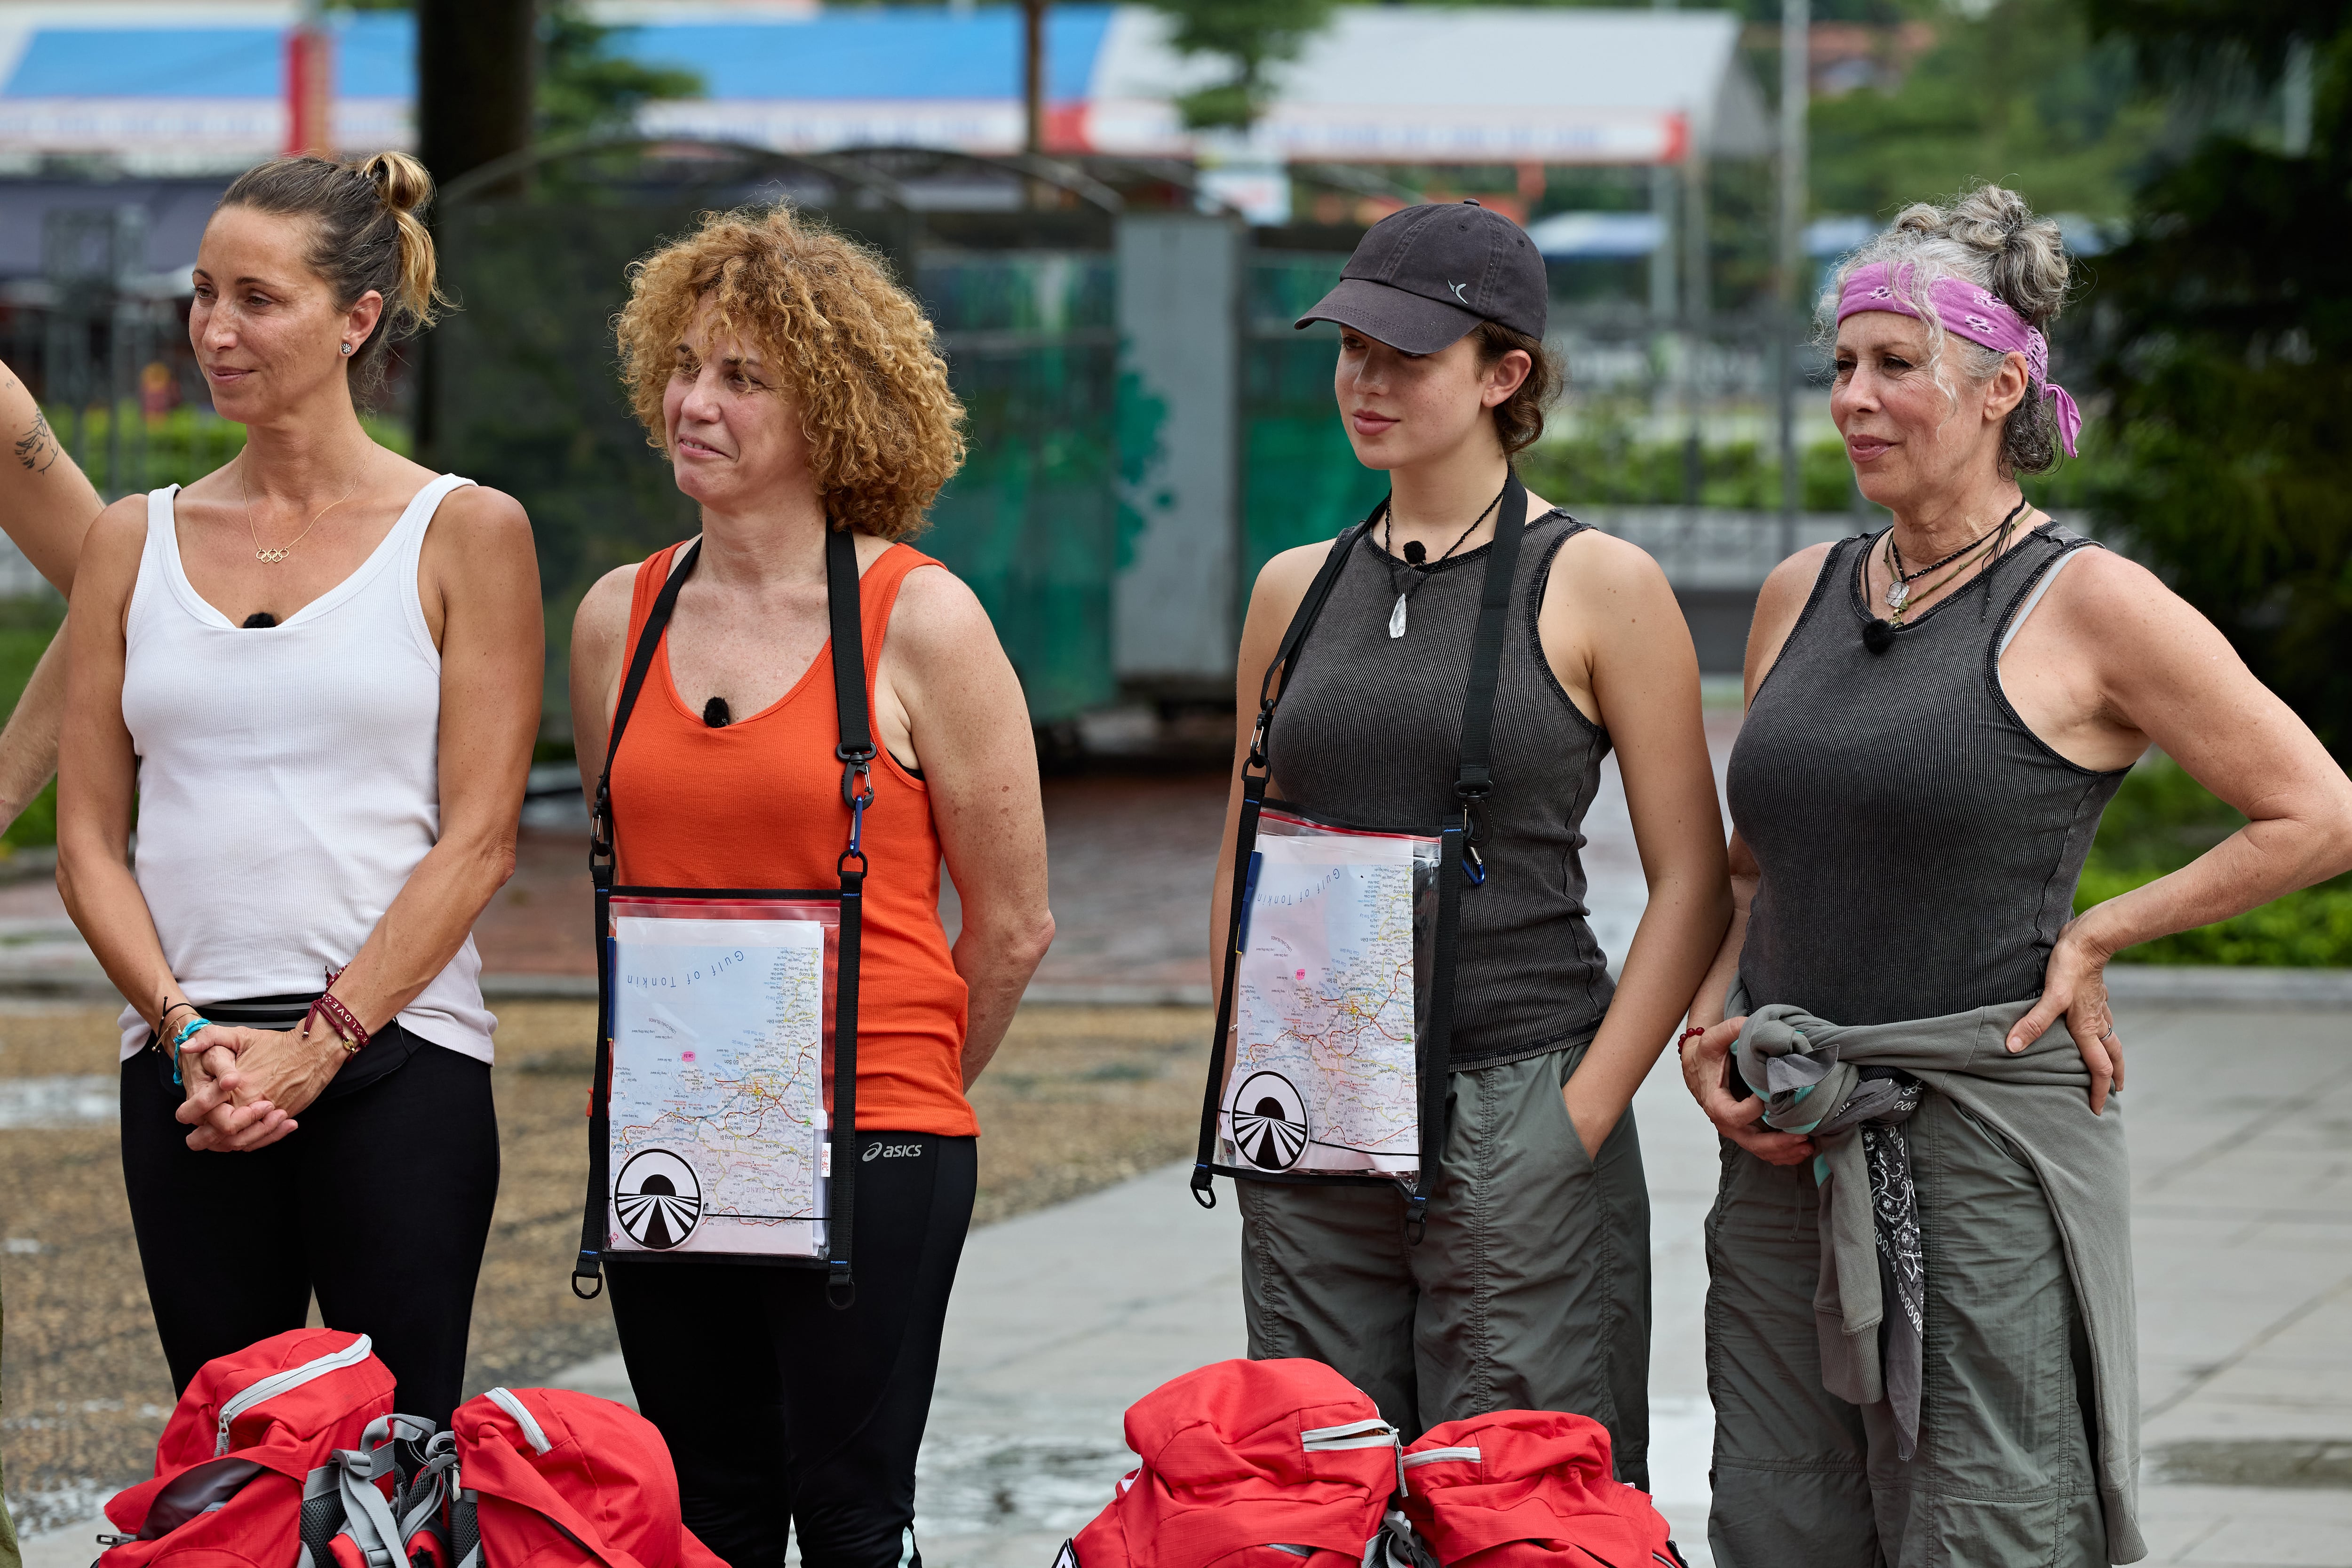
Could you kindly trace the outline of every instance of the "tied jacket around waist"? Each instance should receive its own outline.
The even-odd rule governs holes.
[[[1769,1005],[1750,1013],[1734,1051],[1740,1076],[1765,1099],[1764,1122],[1780,1131],[1805,1131],[1832,1123],[1865,1081],[1859,1069],[1871,1066],[1906,1072],[2006,1139],[2031,1165],[2051,1205],[2090,1346],[2098,1426],[2097,1484],[2114,1561],[2131,1562],[2147,1552],[2136,1519],[2139,1415],[2127,1155],[2118,1099],[2111,1094],[2102,1115],[2089,1110],[2090,1075],[2063,1019],[2021,1053],[2010,1053],[2004,1043],[2034,998],[1927,1018],[1856,1026],[1838,1026],[1788,1005]],[[1858,1405],[1884,1398],[1878,1330],[1884,1312],[1869,1184],[1858,1126],[1816,1136],[1825,1175],[1821,1186],[1822,1283],[1814,1300],[1825,1388]],[[1745,994],[1737,985],[1729,1000],[1733,1016],[1747,1009]]]

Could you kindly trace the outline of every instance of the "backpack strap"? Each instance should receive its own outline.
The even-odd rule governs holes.
[[[1235,837],[1223,976],[1212,1043],[1212,1054],[1190,1190],[1202,1208],[1214,1208],[1213,1162],[1217,1119],[1227,1066],[1226,1046],[1232,1024],[1243,922],[1249,897],[1248,870],[1270,771],[1266,748],[1279,692],[1274,682],[1279,670],[1286,685],[1291,667],[1354,547],[1389,509],[1386,497],[1360,523],[1343,531],[1334,542],[1295,613],[1274,658],[1262,676],[1259,707],[1242,777],[1243,794]]]

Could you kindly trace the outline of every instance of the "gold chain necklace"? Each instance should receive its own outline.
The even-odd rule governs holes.
[[[283,547],[268,547],[261,545],[252,513],[246,466],[239,460],[240,488],[250,536],[254,543],[256,560],[267,563],[278,563],[287,560],[294,547],[299,544],[326,514],[347,500],[355,490],[360,475],[356,473],[343,495],[316,514],[299,534]]]

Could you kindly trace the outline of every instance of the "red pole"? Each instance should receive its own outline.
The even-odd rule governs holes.
[[[332,39],[325,26],[319,0],[306,0],[299,21],[287,35],[286,64],[287,121],[287,153],[333,156],[331,110],[334,96]]]

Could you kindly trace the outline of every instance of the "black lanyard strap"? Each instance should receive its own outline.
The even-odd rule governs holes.
[[[832,1167],[828,1190],[826,1291],[829,1304],[842,1310],[856,1300],[851,1256],[854,1215],[856,1058],[863,887],[869,868],[862,845],[863,816],[875,798],[869,773],[876,752],[871,734],[856,544],[850,531],[828,527],[825,544],[827,596],[844,801],[851,815],[847,843],[837,861],[840,902],[835,1009],[835,1097],[827,1142]],[[614,879],[614,827],[610,788],[614,758],[685,582],[699,558],[699,539],[680,552],[638,635],[617,701],[592,811],[591,858],[599,981],[596,1058],[589,1113],[589,1176],[580,1250],[571,1277],[573,1294],[588,1300],[602,1293],[601,1268],[609,1219],[610,1090],[612,1075],[610,906]]]
[[[1451,1047],[1460,901],[1464,886],[1482,886],[1486,873],[1480,851],[1487,834],[1486,802],[1492,793],[1491,724],[1517,563],[1529,506],[1527,491],[1514,470],[1507,479],[1485,573],[1465,700],[1455,785],[1458,816],[1441,830],[1438,914],[1433,951],[1429,1019],[1416,1061],[1422,1097],[1418,1176],[1406,1210],[1412,1236],[1419,1239],[1439,1163]],[[1214,1207],[1215,1142],[1235,1000],[1247,871],[1270,773],[1268,752],[1272,721],[1280,698],[1276,674],[1286,687],[1307,639],[1352,550],[1390,505],[1387,500],[1336,541],[1286,629],[1275,658],[1265,670],[1243,778],[1219,1000],[1191,1191],[1202,1207]]]

